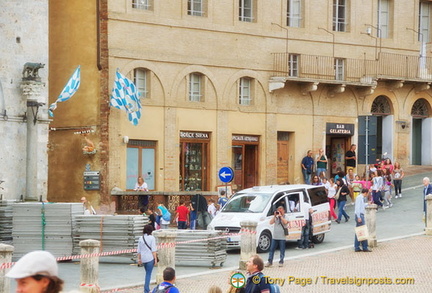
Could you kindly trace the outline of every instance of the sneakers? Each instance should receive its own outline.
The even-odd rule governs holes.
[[[397,199],[399,197],[396,193],[395,198]]]
[[[272,263],[271,262],[267,262],[265,265],[265,267],[271,267],[272,265]]]
[[[402,198],[402,194],[399,194],[399,197]]]
[[[391,202],[389,206],[391,208],[393,205]]]
[[[285,265],[283,263],[279,262],[279,265],[277,266],[282,267]]]

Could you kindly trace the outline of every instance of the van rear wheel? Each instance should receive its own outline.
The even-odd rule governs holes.
[[[270,249],[272,238],[271,233],[268,231],[263,231],[259,237],[257,251],[260,253],[265,253],[269,251]]]
[[[316,244],[319,244],[323,242],[325,237],[325,234],[323,233],[312,237],[312,242]]]

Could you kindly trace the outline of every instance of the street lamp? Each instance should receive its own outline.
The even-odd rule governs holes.
[[[332,39],[333,51],[333,58],[335,58],[335,34],[324,28],[320,27],[318,27],[318,29],[323,30],[328,33],[332,35]]]
[[[275,25],[285,30],[286,30],[286,50],[285,50],[288,55],[288,48],[289,34],[289,30],[287,28],[280,25],[276,23],[271,22],[273,23],[270,24]]]
[[[378,61],[381,54],[382,46],[382,30],[378,27],[374,26],[370,24],[365,24],[365,26],[368,26],[366,30],[366,34],[371,37],[374,38],[375,38],[375,48],[376,54],[375,52],[376,57],[376,61],[377,59]],[[372,36],[372,29],[370,28],[373,28],[377,30],[377,35],[376,37]],[[377,40],[379,37],[379,52],[377,56]]]

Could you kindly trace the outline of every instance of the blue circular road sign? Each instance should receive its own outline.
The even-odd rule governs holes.
[[[227,183],[231,182],[234,178],[234,172],[232,168],[228,167],[222,167],[219,171],[218,175],[221,182]]]

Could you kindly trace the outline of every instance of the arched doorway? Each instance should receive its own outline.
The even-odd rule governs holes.
[[[371,113],[376,119],[376,158],[381,158],[386,153],[386,157],[393,158],[393,118],[391,104],[390,100],[385,96],[381,95],[381,96],[376,97],[371,107]]]
[[[432,164],[431,144],[432,138],[432,119],[429,118],[430,114],[430,108],[429,103],[424,99],[422,98],[417,100],[413,105],[411,111],[412,121],[411,142],[411,164],[416,165],[428,165]]]

